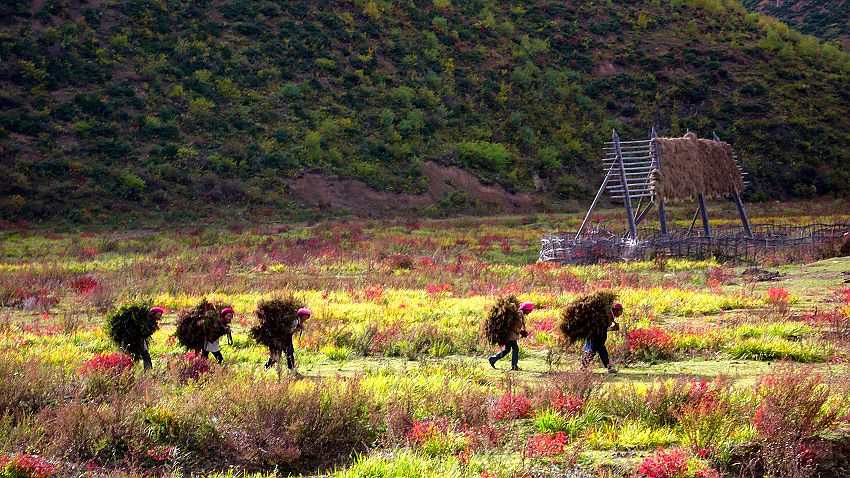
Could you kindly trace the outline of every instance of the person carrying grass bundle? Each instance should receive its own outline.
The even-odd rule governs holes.
[[[619,325],[616,321],[616,318],[621,316],[623,312],[623,307],[621,303],[615,302],[610,309],[611,321],[609,325],[605,327],[600,327],[589,335],[585,342],[584,351],[584,355],[581,362],[581,368],[586,369],[593,360],[594,355],[598,353],[601,362],[606,368],[609,373],[616,373],[617,371],[610,362],[609,355],[605,344],[607,340],[607,335],[608,331],[615,331],[619,330]]]
[[[230,325],[234,316],[234,309],[227,307],[220,310],[221,325],[210,335],[210,339],[205,342],[204,349],[202,353],[203,358],[207,358],[210,353],[214,356],[219,364],[223,364],[223,355],[220,350],[219,339],[226,334],[228,341],[228,345],[233,345],[232,333]]]
[[[520,305],[514,296],[502,297],[491,310],[484,327],[486,336],[492,344],[505,346],[502,350],[488,358],[489,365],[495,369],[496,362],[511,352],[511,370],[517,371],[521,370],[518,366],[519,351],[518,340],[528,336],[526,328],[524,317],[533,311],[534,307],[533,302],[524,302]]]
[[[153,333],[159,328],[158,322],[165,310],[160,307],[151,307],[150,301],[138,301],[123,304],[117,309],[107,314],[105,324],[105,332],[121,350],[134,358],[134,360],[142,359],[144,370],[152,369],[152,362],[149,350],[149,342]]]
[[[618,371],[611,365],[606,345],[608,331],[615,331],[620,329],[615,319],[623,314],[623,305],[615,301],[616,295],[609,291],[597,291],[579,297],[565,309],[559,329],[568,343],[573,343],[581,340],[585,341],[581,363],[583,369],[588,367],[598,352],[600,360],[610,374]]]
[[[258,342],[269,347],[269,358],[265,365],[267,369],[280,362],[282,353],[286,355],[287,368],[291,371],[295,371],[295,363],[293,339],[294,333],[303,331],[306,320],[313,315],[309,309],[302,306],[298,300],[292,297],[276,298],[261,301],[258,305],[256,314],[259,322],[251,328],[251,336]]]
[[[143,360],[143,369],[148,370],[152,368],[152,359],[149,350],[149,338],[146,340],[142,340],[142,347],[141,356]],[[152,323],[157,325],[154,327],[158,328],[158,323],[164,313],[164,308],[157,306],[149,309],[149,316]]]
[[[286,357],[287,367],[292,372],[295,368],[295,364],[293,338],[294,333],[303,331],[304,321],[312,316],[312,312],[306,308],[300,308],[297,312],[296,316],[290,323],[289,329],[293,332],[283,335],[282,343],[282,350]],[[280,361],[281,357],[281,350],[270,348],[270,355],[269,359],[265,365],[266,368],[269,368]]]
[[[234,313],[231,307],[219,304],[214,304],[204,298],[197,305],[179,312],[174,335],[180,344],[188,350],[198,352],[206,359],[211,352],[220,364],[224,361],[220,350],[219,339],[227,334],[229,345],[233,344],[230,326]]]

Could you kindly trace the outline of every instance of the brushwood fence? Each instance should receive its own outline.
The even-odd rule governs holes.
[[[748,237],[742,226],[727,226],[714,229],[711,237],[705,237],[700,230],[674,229],[663,235],[649,229],[639,232],[638,237],[647,237],[637,241],[602,230],[588,230],[577,239],[575,232],[560,232],[549,234],[541,239],[539,261],[578,264],[590,264],[602,262],[651,260],[661,257],[704,259],[715,258],[721,262],[744,263],[756,263],[767,257],[781,257],[789,260],[830,257],[850,254],[850,223],[796,225],[778,224],[751,224],[752,237]]]

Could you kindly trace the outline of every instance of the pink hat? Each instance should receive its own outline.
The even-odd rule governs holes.
[[[165,310],[161,307],[158,306],[150,308],[149,313],[150,314],[154,314],[152,313],[159,312],[160,314],[164,314]]]
[[[222,317],[228,313],[235,313],[233,308],[229,307],[225,308],[220,311],[220,316],[222,316]]]
[[[530,312],[534,310],[534,304],[531,302],[523,302],[518,309],[524,312]]]
[[[623,305],[619,302],[615,302],[612,307],[612,310],[623,310]]]
[[[301,308],[297,311],[297,315],[305,315],[312,316],[312,312],[309,309],[305,308]]]

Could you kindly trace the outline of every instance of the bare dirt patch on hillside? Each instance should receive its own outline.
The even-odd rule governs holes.
[[[418,195],[378,191],[371,189],[361,181],[350,179],[333,180],[323,173],[307,172],[290,184],[289,191],[294,197],[308,205],[326,208],[343,208],[356,215],[375,216],[390,212],[395,213],[418,213],[428,206],[455,193],[471,200],[469,209],[489,212],[512,213],[525,213],[533,210],[535,201],[533,195],[522,193],[512,193],[497,185],[486,185],[469,172],[453,166],[444,166],[431,162],[426,162],[421,167],[423,174],[429,179],[429,189],[424,193]]]

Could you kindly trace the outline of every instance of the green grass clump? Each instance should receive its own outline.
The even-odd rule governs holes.
[[[406,450],[402,450],[384,454],[379,454],[358,457],[352,465],[342,470],[338,470],[331,474],[329,478],[462,478],[468,476],[476,476],[472,473],[465,473],[459,462],[454,457],[434,458]]]
[[[766,360],[789,359],[799,362],[809,363],[826,361],[833,354],[830,346],[820,344],[816,342],[796,342],[779,338],[768,339],[760,338],[753,338],[734,343],[725,348],[725,352],[733,358],[768,361]]]

